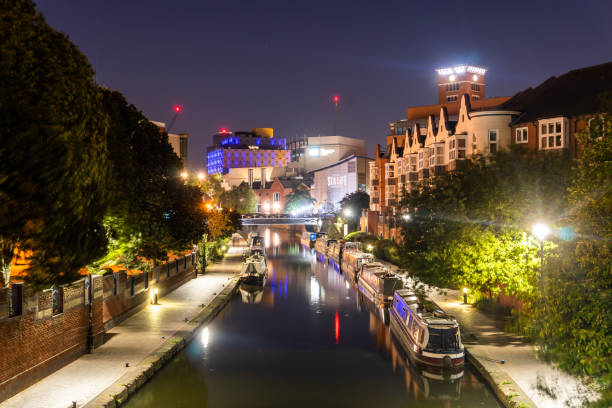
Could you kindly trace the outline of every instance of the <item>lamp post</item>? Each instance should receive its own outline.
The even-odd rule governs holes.
[[[540,279],[542,282],[543,273],[544,251],[544,241],[550,233],[551,231],[550,227],[543,223],[536,223],[532,228],[532,233],[540,242],[540,259],[541,257],[540,274],[541,274]]]
[[[201,184],[205,177],[203,172],[198,172],[197,176],[198,180],[198,185],[201,186]]]

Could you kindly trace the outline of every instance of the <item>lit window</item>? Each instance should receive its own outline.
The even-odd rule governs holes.
[[[450,95],[448,96],[447,97],[447,102],[457,102],[458,98],[458,96],[456,95]]]
[[[280,194],[279,192],[275,192],[274,194],[273,192],[273,201],[276,202],[280,202]]]

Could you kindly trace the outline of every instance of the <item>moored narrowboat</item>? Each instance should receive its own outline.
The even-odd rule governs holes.
[[[436,367],[453,368],[464,366],[464,347],[461,341],[459,325],[455,319],[444,312],[433,302],[429,300],[420,301],[413,290],[402,289],[395,292],[391,309],[391,330],[400,342],[403,348],[416,360],[420,363]]]
[[[359,273],[363,264],[366,263],[372,262],[374,258],[372,254],[366,253],[356,250],[350,250],[343,254],[341,269],[343,273],[350,277],[353,282],[357,282]]]
[[[326,235],[325,235],[316,239],[314,249],[319,253],[322,255],[327,256],[328,254],[329,245],[338,241],[335,239],[331,239]]]
[[[302,234],[300,241],[302,245],[309,248],[313,248],[315,243],[316,239],[321,236],[325,234],[321,233],[318,233],[305,231]]]
[[[403,288],[403,280],[398,276],[390,271],[380,263],[376,262],[363,264],[358,278],[359,290],[376,303],[386,304],[391,303],[395,291]]]

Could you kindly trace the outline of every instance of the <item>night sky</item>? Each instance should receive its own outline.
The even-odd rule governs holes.
[[[572,69],[612,61],[612,1],[606,1],[429,1],[270,1],[262,0],[230,1],[40,0],[38,6],[51,26],[66,33],[87,56],[97,72],[96,81],[109,88],[119,90],[151,120],[170,122],[174,103],[185,106],[172,131],[189,133],[189,166],[194,169],[205,164],[205,149],[218,129],[248,130],[254,127],[273,127],[276,136],[332,134],[333,121],[332,96],[337,93],[342,97],[337,134],[365,139],[371,157],[377,143],[384,143],[389,122],[404,118],[407,106],[437,103],[435,68],[458,63],[478,64],[487,68],[487,97],[509,95]]]

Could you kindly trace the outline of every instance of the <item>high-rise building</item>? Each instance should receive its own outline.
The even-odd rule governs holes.
[[[273,128],[255,128],[249,132],[243,131],[233,132],[223,129],[213,136],[213,145],[207,148],[207,174],[219,174],[229,186],[237,185],[244,181],[251,185],[256,181],[263,182],[270,181],[275,177],[281,176],[284,169],[291,160],[291,152],[287,147],[287,138],[273,138]]]

